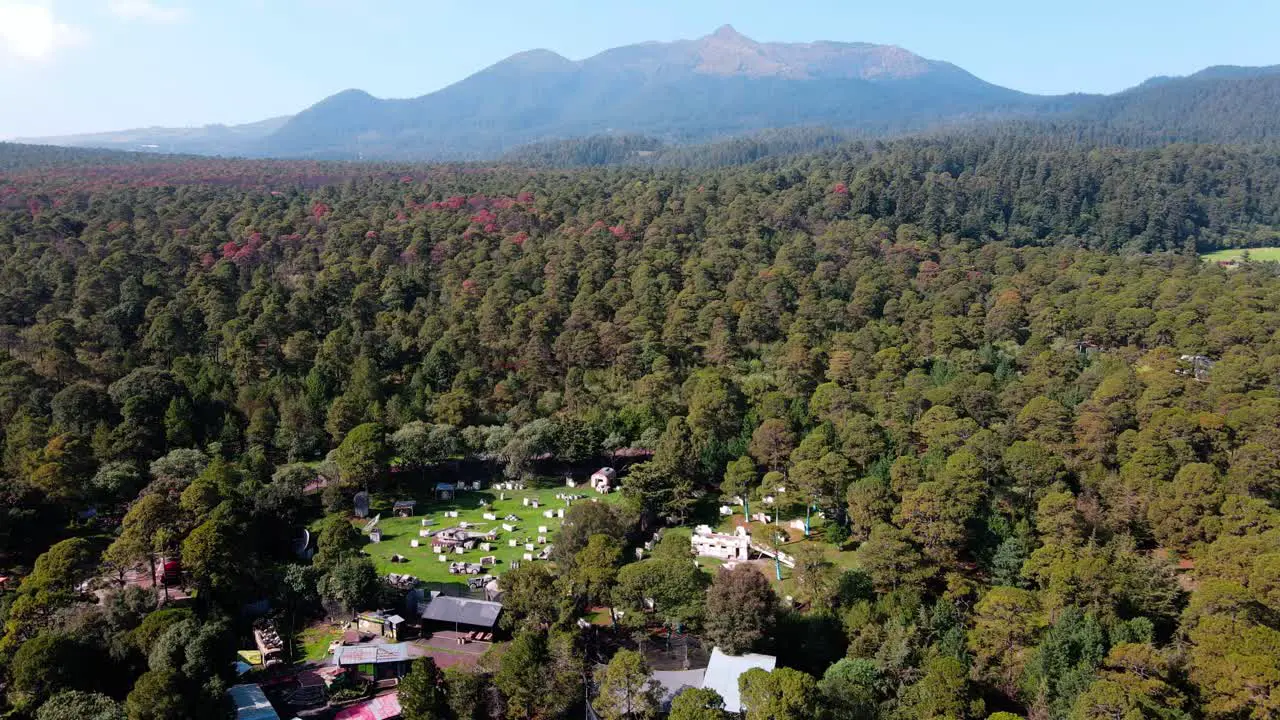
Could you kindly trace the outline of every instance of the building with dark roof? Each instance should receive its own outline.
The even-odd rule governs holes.
[[[455,629],[461,631],[491,631],[495,629],[503,606],[498,602],[440,595],[436,595],[420,609],[424,624],[432,623],[439,629]]]

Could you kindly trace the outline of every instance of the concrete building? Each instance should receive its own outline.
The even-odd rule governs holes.
[[[691,537],[691,542],[694,553],[699,556],[712,557],[718,558],[724,561],[745,561],[749,559],[751,538],[745,527],[737,526],[733,534],[719,533],[712,530],[709,526],[699,525]]]

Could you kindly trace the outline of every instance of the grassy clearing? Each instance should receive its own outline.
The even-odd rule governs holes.
[[[327,623],[319,623],[310,626],[300,631],[296,639],[302,650],[301,655],[304,660],[315,662],[322,661],[328,657],[328,648],[331,642],[339,637],[339,632]]]
[[[793,555],[812,548],[822,553],[826,560],[839,570],[858,568],[855,549],[843,550],[821,539],[825,520],[816,517],[811,520],[810,537],[805,538],[802,530],[790,527],[791,519],[803,519],[803,514],[795,518],[783,520],[781,524],[748,523],[748,529],[755,541],[763,545],[769,545],[772,537],[779,532],[785,533],[788,539],[781,545],[783,552]],[[772,559],[763,558],[755,562],[769,579],[780,596],[796,595],[797,587],[793,569],[781,565],[781,580],[777,576],[778,567]],[[742,522],[741,512],[736,515],[723,519],[717,529],[722,532],[732,532],[735,525]],[[710,558],[698,558],[699,564],[713,574],[719,567],[718,561]],[[717,563],[715,567],[706,567],[712,562]]]
[[[482,556],[493,555],[499,560],[491,572],[496,575],[504,572],[513,560],[520,560],[527,551],[524,543],[535,543],[535,556],[542,548],[537,543],[539,527],[546,526],[548,542],[553,544],[563,520],[557,517],[545,518],[543,512],[567,508],[566,502],[556,499],[557,494],[581,495],[585,498],[577,502],[590,502],[592,497],[602,502],[615,502],[621,497],[616,494],[600,496],[588,487],[566,488],[561,480],[546,479],[536,487],[514,491],[459,492],[454,501],[437,502],[429,495],[416,497],[418,504],[413,517],[401,518],[391,516],[391,505],[398,497],[382,496],[376,498],[370,513],[381,513],[382,543],[366,543],[366,548],[380,574],[395,573],[412,575],[431,585],[450,585],[465,586],[467,576],[449,574],[448,565],[452,562],[479,563]],[[441,529],[455,526],[464,521],[483,531],[498,527],[498,538],[492,551],[486,552],[477,549],[461,554],[448,554],[444,563],[432,551],[430,540],[419,536],[424,517],[433,521],[432,528]],[[501,529],[507,515],[517,515],[516,532],[506,532]],[[397,553],[409,559],[407,563],[391,563],[391,557]],[[524,505],[525,498],[539,501],[539,508]],[[485,512],[493,512],[499,519],[492,521],[483,518]],[[458,518],[445,518],[445,511],[458,511]],[[481,506],[481,501],[492,504],[489,510]],[[419,540],[419,548],[410,547],[413,540]],[[511,547],[508,542],[517,539],[517,547]],[[361,527],[365,521],[355,521]]]
[[[1210,262],[1227,262],[1241,260],[1246,253],[1252,261],[1280,261],[1280,247],[1264,247],[1260,248],[1234,249],[1221,250],[1200,255],[1202,260]]]

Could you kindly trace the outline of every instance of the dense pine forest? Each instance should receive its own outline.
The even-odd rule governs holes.
[[[732,167],[531,168],[517,164],[413,166],[164,158],[0,145],[0,668],[6,717],[36,720],[226,718],[236,650],[253,646],[247,606],[266,600],[285,628],[392,604],[350,512],[359,489],[384,500],[424,493],[459,467],[482,468],[488,482],[525,481],[612,463],[620,467],[621,501],[572,505],[550,561],[501,571],[506,639],[471,670],[417,663],[399,687],[405,718],[578,718],[585,698],[608,720],[654,718],[661,712],[644,657],[658,637],[690,636],[709,648],[776,655],[778,668],[741,677],[747,720],[1274,719],[1280,705],[1280,264],[1247,261],[1230,268],[1198,259],[1207,250],[1280,244],[1280,152],[1269,146],[1086,147],[1010,132],[854,143]],[[717,522],[718,505],[766,507],[812,522],[813,534],[768,540],[795,549],[787,582],[773,564],[697,569],[684,526]],[[179,557],[189,597],[177,602],[127,578]],[[725,718],[711,690],[685,690],[669,708],[675,720]],[[314,530],[318,553],[300,560],[289,545],[302,526]],[[575,149],[548,145],[525,159],[567,165]],[[609,623],[577,622],[602,606]]]

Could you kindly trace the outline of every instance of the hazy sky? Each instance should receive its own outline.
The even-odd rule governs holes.
[[[471,2],[427,0],[0,0],[0,138],[120,129],[153,125],[180,126],[245,122],[295,112],[335,92],[355,86],[382,97],[410,97],[438,89],[518,51],[544,46],[576,60],[614,46],[643,41],[699,37],[728,22],[756,40],[790,41],[833,40],[895,44],[930,58],[950,61],[992,82],[1032,93],[1115,92],[1156,74],[1186,74],[1212,64],[1280,65],[1280,3],[1275,0],[820,0],[544,0]]]

